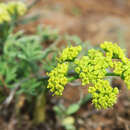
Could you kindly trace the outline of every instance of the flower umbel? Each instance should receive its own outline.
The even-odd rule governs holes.
[[[98,81],[96,80],[102,79],[104,78],[106,73],[107,73],[106,69],[109,65],[107,60],[103,55],[103,53],[97,50],[92,49],[88,51],[88,56],[83,56],[80,60],[76,59],[74,63],[78,66],[75,69],[75,70],[79,75],[79,76],[82,80],[82,85],[85,85],[91,83],[95,84]]]
[[[0,3],[0,24],[2,24],[4,22],[8,22],[12,19],[11,18],[7,10],[7,5],[2,3],[1,5]]]
[[[75,59],[73,58],[76,58],[81,50],[82,50],[81,46],[74,47],[72,46],[70,47],[66,47],[68,48],[64,49],[59,59],[57,60],[61,63],[67,61],[71,61]]]
[[[9,2],[7,8],[9,12],[11,15],[15,15],[15,14],[20,16],[24,15],[27,10],[26,5],[22,2]]]
[[[62,95],[64,88],[64,87],[67,83],[68,80],[66,76],[67,75],[68,67],[68,63],[61,63],[63,64],[58,64],[57,67],[52,70],[48,75],[50,77],[48,81],[48,85],[47,88],[49,88],[51,92],[55,93],[52,95],[60,95],[58,96]]]
[[[123,72],[124,81],[126,84],[128,89],[130,90],[130,61],[128,61],[126,65],[123,66],[124,71]]]
[[[122,49],[115,43],[113,44],[114,43],[110,42],[105,41],[104,43],[99,46],[106,52],[106,57],[109,57],[115,59],[120,59],[123,61],[121,62],[126,62],[128,60],[127,57],[126,57],[124,52],[126,51]]]
[[[0,24],[3,24],[5,22],[10,22],[11,21],[11,17],[15,15],[17,16],[21,16],[24,15],[27,9],[26,5],[22,2],[10,2],[7,4],[1,3],[0,6]]]
[[[99,46],[102,48],[98,50],[94,49],[90,49],[87,56],[84,56],[79,59],[77,57],[79,53],[81,50],[81,46],[73,47],[68,48],[64,49],[58,61],[59,62],[56,68],[49,73],[48,88],[50,88],[51,92],[54,92],[54,95],[62,95],[62,93],[64,89],[64,85],[66,85],[69,81],[69,77],[67,74],[68,69],[69,65],[68,62],[70,61],[71,62],[70,66],[73,66],[76,73],[77,73],[75,78],[73,74],[73,76],[70,81],[80,78],[83,86],[88,84],[92,84],[93,86],[88,87],[88,91],[92,96],[92,102],[98,110],[99,109],[106,109],[112,107],[117,101],[117,96],[119,92],[118,88],[116,87],[112,88],[108,80],[105,80],[106,76],[119,76],[124,80],[129,90],[130,88],[130,61],[125,55],[123,50],[116,44],[114,44],[110,42],[105,42]]]
[[[96,86],[89,87],[88,90],[89,93],[92,94],[92,102],[95,106],[97,109],[106,109],[112,107],[117,101],[117,96],[119,92],[118,88],[117,87],[113,88],[112,88],[107,80],[100,80],[94,85]]]

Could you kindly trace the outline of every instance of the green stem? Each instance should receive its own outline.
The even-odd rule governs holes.
[[[72,77],[68,78],[68,81],[71,82],[77,79],[77,77]]]
[[[106,76],[121,76],[119,74],[113,73],[106,73]]]
[[[39,95],[38,95],[36,100],[34,112],[34,117],[33,118],[34,124],[39,124],[44,122],[46,117],[46,97],[45,92],[43,92]]]
[[[67,77],[68,75],[68,81],[70,82],[75,80],[79,78],[76,72],[71,71],[70,73],[69,71]],[[121,76],[119,74],[113,73],[106,73],[105,77],[106,76]],[[42,76],[44,77],[39,77],[39,80],[44,80],[45,81],[49,79],[49,77],[47,76]],[[70,76],[71,76],[71,77],[70,78]]]

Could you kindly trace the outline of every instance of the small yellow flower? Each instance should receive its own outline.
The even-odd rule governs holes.
[[[27,9],[26,5],[22,2],[9,2],[7,7],[9,12],[11,15],[16,15],[14,14],[21,16],[23,16],[27,10]]]
[[[0,3],[0,24],[5,23],[3,22],[8,22],[12,19],[11,18],[7,10],[7,5],[2,3],[1,5]]]

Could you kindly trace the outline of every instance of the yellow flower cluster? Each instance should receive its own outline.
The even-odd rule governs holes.
[[[124,72],[124,68],[122,67],[124,67],[122,62],[118,61],[114,61],[113,64],[113,68],[114,68],[113,72],[120,75],[121,77],[123,70]]]
[[[20,16],[24,15],[27,10],[27,9],[24,3],[22,2],[9,2],[7,7],[10,14],[13,15],[16,13],[16,14]]]
[[[129,60],[125,66],[124,64],[124,68],[123,66],[124,70],[123,73],[124,81],[126,84],[128,89],[130,90],[130,62]]]
[[[82,50],[81,46],[74,47],[73,46],[69,47],[66,47],[68,48],[64,49],[59,59],[57,60],[61,63],[65,61],[71,61],[75,59],[73,58],[76,58],[81,50]]]
[[[14,15],[20,16],[24,15],[27,9],[24,3],[20,2],[10,2],[7,4],[1,3],[0,6],[0,24],[2,24],[2,23],[11,21],[11,17]]]
[[[130,90],[130,68],[129,70],[124,72],[124,77],[125,75],[124,81],[126,84],[128,89]]]
[[[81,47],[80,46],[67,48],[63,50],[62,54],[61,55],[58,59],[59,63],[56,68],[52,70],[49,74],[48,87],[51,91],[52,92],[54,92],[54,95],[62,95],[62,93],[64,89],[64,85],[66,85],[68,81],[67,77],[67,73],[69,65],[69,60],[74,65],[75,69],[75,72],[79,75],[76,77],[78,77],[82,80],[82,84],[83,86],[87,84],[91,84],[94,86],[89,87],[88,92],[93,95],[92,96],[92,102],[98,110],[99,109],[104,109],[112,107],[116,102],[119,91],[117,87],[113,88],[110,86],[109,81],[105,80],[104,80],[106,76],[119,76],[124,80],[129,90],[130,88],[130,61],[125,55],[123,50],[116,44],[114,44],[110,42],[103,42],[105,43],[101,44],[101,49],[99,50],[94,49],[90,49],[87,56],[84,56],[79,59],[77,57],[80,51],[81,51]]]
[[[54,95],[60,95],[58,96],[62,95],[64,88],[64,87],[67,83],[67,81],[68,81],[66,76],[68,71],[68,63],[61,63],[63,64],[58,64],[57,67],[52,70],[48,75],[50,77],[48,81],[48,85],[47,88],[49,88],[51,92],[54,92],[53,96]]]
[[[124,52],[126,52],[124,50],[119,47],[116,43],[112,44],[114,43],[110,42],[105,41],[104,43],[99,46],[106,52],[106,57],[109,57],[115,59],[120,59],[123,61],[121,62],[126,62],[127,60],[127,59]]]
[[[112,59],[116,59],[117,60],[113,61],[113,70],[114,68],[113,72],[120,75],[121,77],[122,78],[123,78],[125,83],[126,83],[128,89],[130,89],[130,61],[125,55],[124,50],[123,50],[116,44],[111,43],[113,42],[103,42],[105,43],[101,44],[101,48],[106,52],[106,58],[108,58],[108,57]]]
[[[9,22],[11,20],[8,10],[7,12],[7,8],[6,4],[2,4],[4,3],[0,4],[0,24],[2,24],[4,22]]]
[[[113,72],[120,75],[126,84],[128,89],[130,89],[130,61],[126,62],[126,64],[119,61],[117,62],[112,63],[114,64],[114,68]]]
[[[96,86],[89,87],[88,90],[89,93],[92,94],[92,102],[97,109],[106,109],[112,107],[117,101],[117,96],[119,92],[118,88],[117,87],[113,88],[112,88],[107,80],[100,80],[94,85]]]
[[[66,75],[67,75],[68,68],[69,64],[67,61],[71,61],[75,59],[73,58],[76,58],[81,50],[82,49],[81,46],[74,47],[73,46],[66,48],[65,48],[62,53],[60,57],[58,58],[58,62],[59,62],[56,68],[53,69],[48,75],[49,77],[47,89],[48,87],[52,93],[53,92],[55,93],[52,95],[62,95],[63,89],[64,91],[64,86],[67,84],[68,80]]]
[[[96,80],[102,79],[104,78],[106,73],[107,73],[106,68],[109,66],[107,58],[104,57],[102,52],[101,52],[98,50],[96,50],[92,49],[88,51],[88,56],[84,56],[80,59],[77,59],[73,62],[77,65],[75,69],[75,70],[79,75],[79,76],[82,80],[82,85],[85,85],[91,83],[95,84],[98,81]]]

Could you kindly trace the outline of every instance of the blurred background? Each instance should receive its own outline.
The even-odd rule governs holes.
[[[126,49],[128,57],[130,58],[130,0],[22,0],[28,5],[33,3],[31,8],[25,17],[36,16],[32,21],[26,24],[22,24],[17,27],[14,31],[24,30],[26,34],[34,34],[38,25],[45,26],[43,27],[50,26],[53,28],[58,30],[60,35],[65,35],[63,34],[72,35],[76,35],[87,45],[85,41],[89,42],[89,46],[95,46],[105,41],[110,41],[118,43],[121,47]],[[97,111],[90,102],[84,103],[80,107],[76,112],[71,114],[68,116],[63,115],[64,118],[62,124],[60,121],[60,116],[58,116],[59,108],[62,109],[63,106],[68,107],[69,105],[79,101],[81,97],[85,95],[88,91],[84,88],[80,88],[78,83],[69,84],[66,88],[62,97],[53,97],[50,95],[47,96],[46,107],[46,117],[45,121],[37,125],[33,125],[30,116],[26,110],[26,107],[24,106],[21,117],[19,121],[13,117],[11,106],[6,111],[9,115],[3,118],[3,116],[0,117],[0,130],[23,130],[64,130],[64,124],[73,124],[74,127],[68,128],[68,130],[74,130],[72,129],[81,130],[130,130],[130,92],[127,91],[125,85],[120,79],[116,78],[112,80],[112,85],[119,87],[121,92],[118,99],[118,102],[112,109]],[[64,42],[59,42],[58,47],[62,47],[63,44],[67,44]],[[52,43],[46,43],[46,48]],[[5,2],[5,0],[0,0],[1,2]],[[60,108],[58,104],[62,104]],[[59,107],[53,107],[57,105]],[[9,118],[8,116],[11,114]]]
[[[26,26],[26,30],[29,32],[33,32],[38,24],[49,25],[60,30],[59,31],[62,33],[66,33],[78,35],[82,40],[88,40],[93,44],[99,44],[105,40],[107,41],[107,40],[115,42],[120,42],[125,44],[127,45],[124,45],[129,51],[130,47],[129,41],[130,25],[130,1],[128,0],[90,0],[80,0],[82,1],[76,0],[37,0],[36,4],[31,10],[28,14],[29,15],[38,14],[42,16],[36,21],[31,24],[27,25]],[[26,1],[28,0],[24,0],[27,4],[31,2],[32,0]]]

